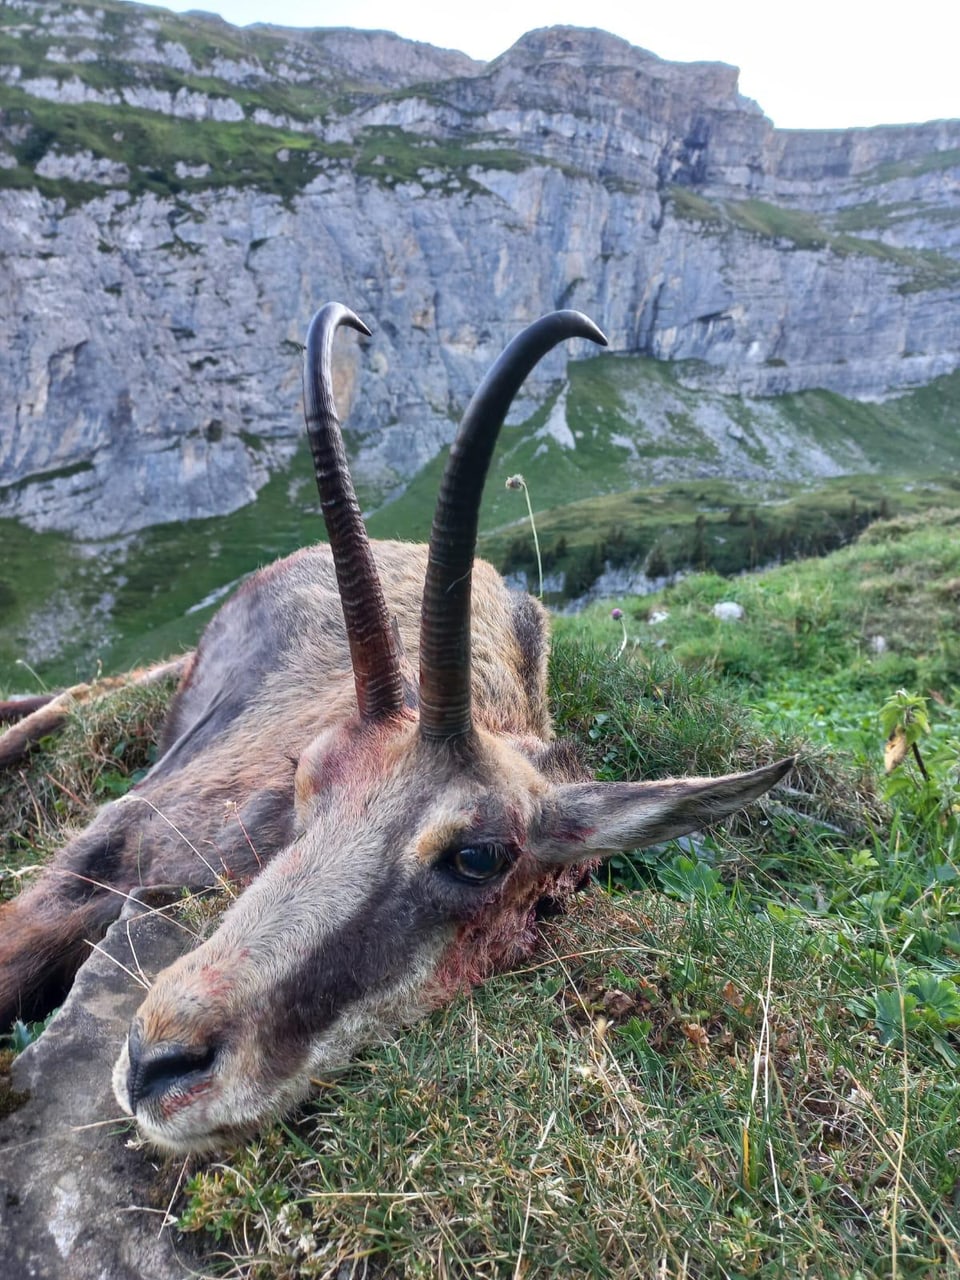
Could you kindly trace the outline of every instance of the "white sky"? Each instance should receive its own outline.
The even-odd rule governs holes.
[[[486,60],[499,55],[527,30],[560,23],[602,27],[666,59],[723,61],[741,67],[740,91],[756,100],[778,126],[794,128],[842,127],[960,117],[960,0],[794,0],[786,4],[770,0],[616,0],[594,5],[570,0],[525,0],[519,3],[418,0],[186,0],[168,0],[164,7],[179,11],[199,9],[217,13],[238,26],[260,21],[299,27],[344,26],[385,29]]]

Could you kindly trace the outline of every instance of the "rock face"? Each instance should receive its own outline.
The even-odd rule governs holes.
[[[0,298],[0,514],[94,538],[239,507],[289,455],[300,433],[298,348],[314,307],[331,297],[345,301],[371,324],[373,339],[338,343],[339,401],[360,476],[386,495],[440,450],[486,367],[521,324],[556,306],[577,306],[602,323],[614,351],[684,361],[686,382],[763,397],[816,386],[873,399],[953,371],[960,363],[960,121],[828,133],[777,132],[755,104],[738,95],[736,69],[716,64],[670,64],[605,33],[560,27],[531,33],[489,65],[382,33],[235,28],[203,14],[178,16],[132,4],[0,3],[0,244],[5,285]],[[513,416],[520,421],[559,379],[572,350],[544,361]]]

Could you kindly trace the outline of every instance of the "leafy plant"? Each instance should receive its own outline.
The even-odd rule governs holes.
[[[881,712],[881,723],[887,738],[885,792],[889,799],[898,803],[917,823],[927,836],[942,841],[945,854],[954,852],[960,827],[960,716],[940,698],[940,722],[933,724],[927,698],[900,689],[888,699]],[[914,765],[913,769],[905,767],[908,760]]]

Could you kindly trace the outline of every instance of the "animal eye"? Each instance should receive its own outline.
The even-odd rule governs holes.
[[[442,865],[459,879],[473,883],[481,883],[491,879],[504,871],[512,860],[511,855],[507,848],[501,844],[491,843],[465,847],[450,851],[443,860]]]

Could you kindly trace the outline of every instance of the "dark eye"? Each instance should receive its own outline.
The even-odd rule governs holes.
[[[511,853],[504,845],[493,843],[469,846],[451,851],[444,856],[441,865],[459,879],[473,883],[481,883],[491,879],[500,874],[509,866],[512,860]]]

